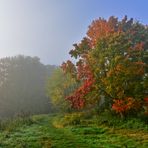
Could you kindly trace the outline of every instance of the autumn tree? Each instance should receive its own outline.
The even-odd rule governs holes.
[[[108,107],[112,106],[113,111],[114,110],[122,116],[126,115],[130,112],[137,112],[141,110],[144,99],[147,95],[148,64],[148,39],[148,27],[142,24],[131,19],[128,20],[126,15],[120,22],[117,18],[112,16],[107,20],[100,18],[97,20],[93,21],[88,30],[86,37],[84,37],[80,43],[74,44],[74,48],[70,52],[71,56],[78,60],[76,64],[71,63],[69,66],[70,61],[66,62],[62,65],[64,71],[70,73],[75,77],[75,79],[81,82],[81,86],[68,96],[65,98],[71,102],[73,108],[80,109],[91,105],[93,107],[101,101],[101,96],[104,96],[106,101],[104,102],[108,102]],[[74,68],[69,68],[72,64]],[[71,69],[70,71],[67,69]]]

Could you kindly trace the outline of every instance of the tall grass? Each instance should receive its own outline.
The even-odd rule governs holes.
[[[10,132],[13,131],[13,130],[18,128],[19,127],[25,125],[23,126],[27,125],[31,125],[33,123],[33,119],[32,119],[30,114],[26,113],[23,113],[23,112],[19,114],[12,118],[5,119],[1,119],[0,122],[0,130],[2,131],[6,131]]]

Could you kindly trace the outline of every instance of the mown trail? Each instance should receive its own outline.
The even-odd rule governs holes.
[[[144,132],[140,131],[137,132],[124,129],[120,130],[113,130],[109,128],[101,127],[90,126],[86,127],[76,126],[64,128],[58,128],[54,127],[52,123],[53,117],[48,115],[40,115],[38,116],[33,116],[33,119],[34,123],[30,125],[24,125],[13,130],[8,132],[9,131],[4,131],[0,133],[0,147],[3,148],[147,148],[148,146],[148,134]]]
[[[38,116],[34,117],[36,122],[33,124],[29,126],[24,126],[15,130],[11,132],[6,132],[6,131],[0,134],[0,147],[9,148],[74,148],[87,147],[89,146],[83,143],[75,136],[71,133],[65,130],[53,127],[51,119],[52,118],[47,115],[41,115],[43,116]]]

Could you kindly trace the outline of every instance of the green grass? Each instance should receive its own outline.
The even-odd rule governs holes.
[[[15,126],[14,125],[13,130],[6,130],[7,128],[1,131],[0,136],[0,147],[5,148],[125,148],[147,148],[148,146],[148,135],[146,131],[140,129],[134,130],[136,129],[117,129],[115,128],[102,125],[96,126],[98,125],[93,125],[91,124],[86,126],[86,125],[69,126],[63,127],[57,125],[59,124],[53,125],[55,119],[55,115],[39,115],[37,116],[33,116],[32,118],[32,122],[33,123],[29,124],[22,123],[21,126]]]

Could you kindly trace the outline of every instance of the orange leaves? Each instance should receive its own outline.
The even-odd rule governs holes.
[[[121,98],[114,101],[112,108],[118,113],[126,113],[131,111],[129,110],[135,110],[139,111],[140,105],[139,100],[142,100],[147,85],[145,85],[147,82],[146,78],[147,74],[147,59],[143,56],[147,54],[148,41],[147,43],[148,30],[145,26],[137,22],[133,21],[133,19],[127,19],[126,15],[120,22],[116,17],[111,17],[107,20],[100,18],[92,22],[88,29],[87,35],[84,37],[80,43],[74,44],[74,49],[70,51],[71,56],[75,58],[78,62],[74,64],[70,61],[63,63],[62,67],[65,72],[71,73],[74,77],[80,84],[78,88],[69,96],[67,98],[71,103],[72,107],[79,109],[84,107],[92,99],[95,103],[96,99],[98,102],[101,95],[112,100],[115,98]]]
[[[89,27],[89,31],[88,29],[87,35],[90,40],[90,46],[93,47],[94,47],[99,39],[100,38],[104,37],[115,31],[117,24],[117,18],[113,17],[110,17],[108,21],[104,20],[105,19],[100,18],[97,20],[93,21],[91,25]]]
[[[128,112],[130,110],[136,110],[140,107],[140,103],[137,101],[136,101],[131,97],[126,97],[128,98],[120,99],[115,99],[113,100],[114,102],[112,106],[112,109],[116,111],[116,113],[123,113],[123,114]]]
[[[117,113],[124,112],[125,112],[125,109],[126,107],[123,100],[114,100],[114,104],[112,105],[112,109],[116,111]]]
[[[148,104],[148,97],[146,98],[144,98],[144,100],[147,106]]]
[[[102,19],[104,18],[100,18],[98,19],[93,21],[91,25],[89,27],[89,31],[88,29],[87,35],[89,40],[89,44],[91,48],[94,48],[97,42],[102,38],[104,38],[115,33],[118,33],[116,34],[123,32],[125,32],[131,29],[133,24],[133,20],[132,18],[129,20],[128,20],[126,15],[122,20],[123,21],[118,21],[118,18],[117,18],[113,16],[111,16],[108,20]]]

